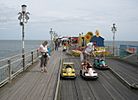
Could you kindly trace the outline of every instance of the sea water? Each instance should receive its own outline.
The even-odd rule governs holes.
[[[22,50],[22,41],[20,40],[0,40],[0,59],[12,56],[19,54],[21,54]],[[29,51],[37,49],[41,43],[43,43],[44,40],[25,40],[25,52],[29,52]],[[119,47],[121,45],[131,45],[138,46],[138,41],[115,41],[115,46]],[[114,41],[105,41],[105,46],[112,46],[113,42]]]
[[[12,56],[19,54],[21,54],[22,50],[22,41],[20,40],[0,40],[0,59]],[[37,49],[39,46],[43,41],[44,40],[25,40],[25,48],[24,46],[25,52],[29,52],[29,51]]]

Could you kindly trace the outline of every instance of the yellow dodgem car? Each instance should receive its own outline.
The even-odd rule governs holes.
[[[62,78],[71,79],[75,79],[76,77],[74,66],[74,63],[72,62],[64,62],[61,70],[61,78],[64,79]]]

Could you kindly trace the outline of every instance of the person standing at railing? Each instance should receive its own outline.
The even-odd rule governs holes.
[[[95,52],[95,47],[92,42],[89,42],[86,46],[84,50],[82,52],[83,56],[83,60],[90,59],[91,56],[95,56],[94,50]]]
[[[50,56],[49,57],[48,50],[48,43],[49,42],[45,41],[40,45],[39,50],[41,53],[41,64],[40,62],[41,71],[47,72],[47,67],[46,69],[47,62]]]

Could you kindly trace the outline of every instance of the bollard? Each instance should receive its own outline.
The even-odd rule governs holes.
[[[22,61],[23,65],[23,72],[25,69],[25,54],[22,55],[23,63]]]
[[[33,50],[31,53],[32,65],[34,63],[33,58]]]
[[[8,66],[9,74],[9,84],[11,81],[11,73],[12,75],[11,71],[12,73],[11,68],[11,60],[9,58],[8,62]]]

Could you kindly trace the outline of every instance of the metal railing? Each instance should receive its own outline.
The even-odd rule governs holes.
[[[40,55],[38,51],[37,50],[33,50],[33,51],[25,53],[25,58],[24,56],[25,64],[24,68],[23,67],[23,61],[22,54],[20,54],[7,58],[0,60],[0,87],[9,82],[11,82],[12,79],[20,73],[24,71],[22,70],[25,69],[26,69],[35,62],[39,59],[39,55]]]

